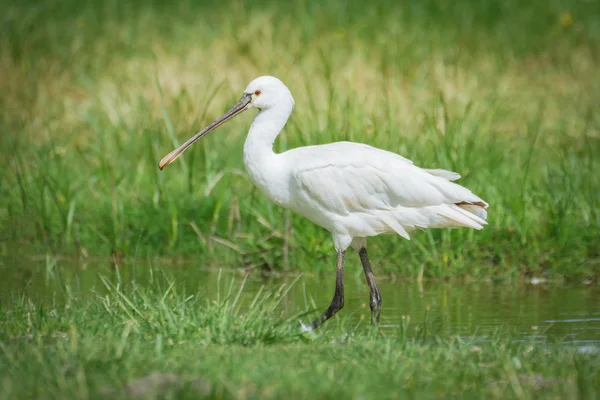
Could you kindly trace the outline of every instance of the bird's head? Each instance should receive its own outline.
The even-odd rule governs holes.
[[[265,110],[284,102],[290,102],[292,107],[295,103],[289,90],[281,80],[271,76],[263,76],[252,80],[244,91],[244,95],[248,95],[252,97],[248,108],[254,107],[261,110]]]
[[[248,85],[240,99],[231,109],[204,129],[167,155],[160,161],[159,166],[161,170],[174,161],[190,146],[195,142],[222,124],[245,111],[251,108],[257,108],[260,110],[267,110],[279,104],[286,103],[292,108],[294,104],[294,100],[288,88],[277,78],[270,76],[262,76],[255,79]]]

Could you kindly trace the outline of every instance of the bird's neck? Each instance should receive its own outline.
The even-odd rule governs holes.
[[[276,106],[265,110],[261,110],[255,117],[251,126],[244,145],[244,156],[246,163],[246,167],[248,167],[248,161],[256,160],[256,161],[275,154],[273,150],[273,143],[285,125],[292,111],[293,104],[281,103]]]
[[[285,175],[285,160],[273,151],[273,143],[283,128],[293,108],[293,102],[288,105],[285,103],[266,110],[261,110],[255,117],[250,129],[244,145],[244,162],[245,168],[249,176],[256,186],[272,200],[279,204],[284,204],[286,195],[277,188],[285,187],[276,182]]]

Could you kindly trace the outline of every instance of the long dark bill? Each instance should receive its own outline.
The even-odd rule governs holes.
[[[211,124],[184,143],[165,156],[159,163],[159,169],[161,170],[168,165],[177,159],[187,148],[207,134],[227,121],[246,110],[248,105],[252,99],[251,94],[244,94],[238,102],[226,113],[221,117],[213,122]]]

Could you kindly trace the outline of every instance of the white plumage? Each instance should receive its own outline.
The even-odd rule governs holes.
[[[287,121],[295,104],[289,89],[277,78],[265,76],[256,79],[249,84],[240,100],[228,113],[161,160],[161,169],[173,161],[196,140],[234,116],[250,108],[260,109],[253,121],[244,146],[244,164],[250,177],[266,196],[279,205],[291,209],[331,232],[338,252],[338,273],[343,271],[343,261],[346,249],[351,245],[360,251],[368,282],[370,267],[366,253],[366,237],[384,234],[397,234],[409,240],[409,233],[415,229],[467,227],[481,229],[486,223],[488,204],[465,187],[452,182],[461,177],[457,173],[440,169],[425,169],[417,167],[409,160],[397,154],[359,143],[343,142],[297,148],[278,154],[273,151],[273,143]],[[314,328],[335,313],[340,307],[339,283],[329,310],[313,323]],[[377,296],[381,300],[373,279],[369,285],[371,289],[371,307],[378,321],[379,315]],[[343,307],[343,279],[341,285],[341,302]]]

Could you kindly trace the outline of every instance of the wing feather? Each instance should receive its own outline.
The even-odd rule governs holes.
[[[399,163],[384,169],[375,163],[358,165],[350,162],[339,162],[306,169],[297,168],[292,175],[305,193],[305,197],[316,203],[323,209],[339,215],[346,215],[350,213],[378,210],[390,210],[400,206],[405,207],[418,208],[446,204],[483,202],[469,190],[448,180],[449,176],[433,175],[428,171],[407,163]],[[397,231],[393,225],[389,227]]]

